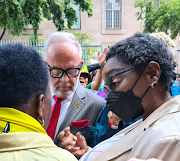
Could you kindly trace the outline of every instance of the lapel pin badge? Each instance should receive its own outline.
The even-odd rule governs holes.
[[[81,105],[81,103],[77,103],[77,104],[78,109]]]

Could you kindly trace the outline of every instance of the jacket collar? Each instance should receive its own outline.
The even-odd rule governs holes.
[[[10,129],[9,133],[14,132],[38,132],[42,133],[47,134],[43,127],[40,124],[36,119],[29,115],[25,113],[20,111],[13,108],[4,107],[0,107],[0,133],[1,133],[8,122],[9,122],[10,128]]]
[[[161,118],[166,115],[180,111],[180,96],[176,96],[167,102],[162,105],[147,117],[144,121],[140,120],[129,126],[118,133],[117,132],[116,136],[120,134],[133,128],[133,127],[135,128],[125,135],[125,136],[115,143],[105,151],[99,156],[95,159],[95,161],[102,160],[110,160],[115,158],[132,149],[137,139],[143,132],[143,131],[149,127],[154,123]],[[114,148],[115,147],[117,148]]]

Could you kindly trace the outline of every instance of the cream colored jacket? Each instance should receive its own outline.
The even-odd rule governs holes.
[[[117,134],[116,135],[120,134],[125,131],[137,125],[133,130],[128,133],[122,138],[98,156],[94,161],[126,161],[131,158],[137,158],[145,160],[151,158],[156,158],[165,161],[180,161],[180,96],[176,96],[169,101],[162,105],[157,109],[143,121],[141,120],[124,129]]]
[[[15,133],[0,134],[0,161],[77,161],[77,160],[71,153],[56,146],[48,135],[36,132],[13,132]]]

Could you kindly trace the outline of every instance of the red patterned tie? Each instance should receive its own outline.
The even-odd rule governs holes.
[[[55,135],[56,128],[58,121],[60,113],[61,107],[61,100],[62,102],[63,98],[58,98],[58,97],[54,95],[54,98],[56,102],[55,103],[52,108],[52,112],[49,124],[47,130],[46,130],[48,135],[52,138],[52,140],[54,139],[54,135]]]

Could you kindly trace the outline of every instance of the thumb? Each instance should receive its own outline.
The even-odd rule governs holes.
[[[63,132],[65,131],[61,131],[58,135],[58,139],[61,140],[64,136],[65,133]]]

